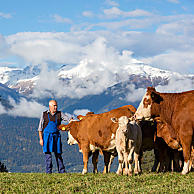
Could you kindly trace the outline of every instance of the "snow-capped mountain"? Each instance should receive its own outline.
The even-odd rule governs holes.
[[[0,83],[7,85],[9,87],[16,84],[19,81],[24,79],[24,80],[33,78],[38,75],[40,74],[40,70],[38,66],[28,66],[23,69],[22,68],[8,67],[0,67]]]
[[[173,78],[176,86],[179,90],[180,82],[184,85],[189,85],[187,90],[194,88],[194,75],[184,75],[174,72],[158,69],[136,61],[133,63],[117,66],[113,66],[105,64],[95,65],[90,65],[90,61],[86,60],[80,62],[80,64],[72,66],[68,65],[63,66],[57,70],[45,69],[40,70],[38,66],[34,67],[27,67],[23,69],[9,68],[0,68],[1,81],[6,86],[15,91],[29,99],[35,100],[44,105],[47,106],[50,98],[56,98],[60,105],[60,109],[72,113],[77,109],[87,109],[96,112],[103,112],[129,103],[137,107],[145,91],[145,88],[149,86],[167,86]],[[182,83],[185,80],[190,80],[187,82]],[[0,88],[0,96],[2,92]]]
[[[137,90],[137,88],[145,88],[150,85],[154,86],[163,85],[167,84],[171,78],[175,78],[176,80],[185,79],[189,79],[194,80],[194,75],[184,75],[174,72],[163,70],[156,68],[150,66],[136,61],[133,63],[118,66],[112,66],[102,63],[99,65],[91,65],[92,62],[88,60],[83,60],[77,66],[73,66],[67,65],[63,66],[57,71],[45,69],[40,70],[38,66],[31,67],[27,66],[26,68],[22,69],[0,67],[0,82],[6,85],[10,88],[14,89],[18,92],[24,95],[32,94],[33,91],[38,89],[39,94],[45,91],[50,92],[54,91],[55,95],[60,97],[65,96],[72,98],[81,98],[88,95],[96,95],[100,94],[104,92],[109,88],[115,88],[114,86],[124,83],[133,84]],[[55,87],[56,88],[57,94],[55,91]]]

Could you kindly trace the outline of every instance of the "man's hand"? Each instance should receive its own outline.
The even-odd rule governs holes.
[[[41,138],[39,142],[42,147],[43,145],[43,138],[42,140]]]
[[[42,131],[39,131],[39,135],[40,141],[39,142],[42,147],[43,145],[43,135]]]

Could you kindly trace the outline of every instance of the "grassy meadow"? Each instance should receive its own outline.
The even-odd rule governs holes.
[[[74,192],[83,193],[194,193],[194,171],[186,175],[182,175],[179,173],[154,173],[144,172],[143,174],[136,176],[119,176],[114,173],[111,173],[104,175],[101,173],[96,174],[90,173],[83,175],[80,173],[73,173],[59,174],[55,173],[51,174],[39,173],[0,173],[0,193],[76,193]]]

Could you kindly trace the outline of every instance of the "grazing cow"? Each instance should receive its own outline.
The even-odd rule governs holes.
[[[141,119],[138,123],[141,128],[142,134],[142,139],[141,154],[140,152],[141,157],[143,156],[143,152],[152,150],[153,148],[155,157],[154,160],[154,164],[151,170],[153,172],[155,172],[158,168],[158,172],[162,172],[169,171],[172,169],[171,166],[171,160],[174,160],[173,154],[174,156],[173,150],[170,149],[164,141],[163,139],[157,136],[157,125],[156,121],[142,120]],[[177,171],[174,166],[176,165],[173,166],[173,171]],[[159,169],[158,167],[159,165]]]
[[[160,117],[156,117],[155,120],[157,123],[157,136],[163,138],[167,145],[173,149],[177,149],[181,150],[182,149],[181,146],[177,140],[177,136],[176,136],[175,132],[171,126],[167,123],[162,122]]]
[[[129,117],[133,116],[136,110],[132,105],[127,105],[125,106],[111,110],[111,111],[99,114],[89,114],[79,121],[73,121],[67,125],[60,125],[59,128],[64,130],[69,131],[69,133],[77,142],[80,150],[82,151],[83,155],[83,159],[84,167],[82,173],[83,174],[87,173],[88,158],[89,156],[90,151],[94,152],[97,150],[103,151],[105,167],[104,168],[104,173],[107,173],[109,170],[109,163],[112,151],[116,152],[115,137],[116,131],[118,127],[118,124],[113,123],[111,120],[112,117],[120,117],[124,115],[128,117]]]
[[[132,175],[132,171],[133,153],[134,155],[135,164],[134,173],[138,175],[141,171],[140,162],[139,163],[140,155],[140,151],[142,140],[142,134],[141,129],[138,124],[134,121],[130,121],[130,119],[126,116],[122,116],[118,119],[119,118],[111,118],[112,121],[116,123],[118,122],[119,126],[116,132],[116,147],[118,154],[118,158],[119,164],[118,169],[116,173],[119,175],[123,174],[128,175]],[[123,164],[125,164],[125,170],[123,173]]]
[[[154,87],[147,87],[147,91],[140,104],[135,114],[135,118],[138,119],[156,117],[160,117],[161,121],[165,124],[165,129],[171,134],[176,134],[172,135],[176,140],[183,150],[184,160],[184,164],[182,174],[187,174],[189,171],[189,165],[191,157],[191,148],[193,143],[194,119],[194,90],[180,93],[160,93],[156,91]]]

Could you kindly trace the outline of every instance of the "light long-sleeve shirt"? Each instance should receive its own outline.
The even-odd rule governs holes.
[[[67,115],[62,112],[61,113],[61,117],[62,121],[69,122],[70,121],[72,117],[71,117]],[[44,122],[43,113],[42,113],[39,124],[38,131],[43,131],[43,124]],[[48,109],[47,112],[48,113],[50,113],[52,115]]]

